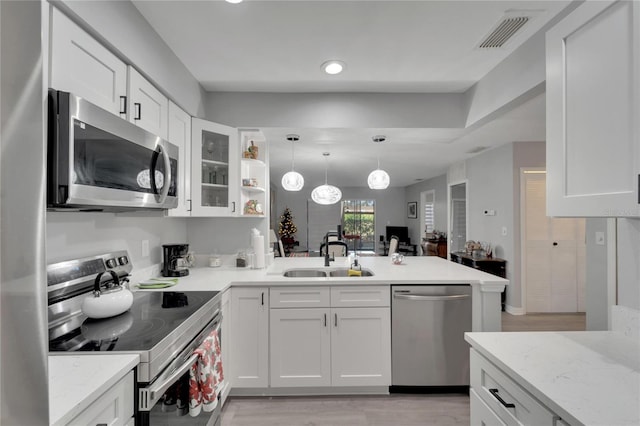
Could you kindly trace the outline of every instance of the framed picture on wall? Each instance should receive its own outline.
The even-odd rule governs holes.
[[[417,202],[409,202],[408,205],[407,210],[408,218],[417,218]]]

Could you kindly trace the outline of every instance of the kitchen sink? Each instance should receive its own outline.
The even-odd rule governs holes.
[[[347,277],[348,275],[349,268],[339,268],[328,271],[330,277]],[[372,271],[368,269],[362,269],[361,271],[361,275],[359,276],[366,277],[372,276],[374,275]]]
[[[293,269],[285,271],[283,274],[284,277],[300,278],[327,277],[347,277],[349,268],[338,268],[316,269]],[[361,276],[367,277],[375,275],[372,271],[368,269],[362,269]]]
[[[326,277],[326,271],[322,270],[314,269],[295,269],[291,270],[284,271],[283,277],[295,277],[299,278],[304,277]]]

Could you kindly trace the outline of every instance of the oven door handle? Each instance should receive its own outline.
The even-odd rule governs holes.
[[[190,369],[193,364],[198,360],[199,354],[193,354],[181,365],[173,370],[169,376],[147,387],[139,389],[139,411],[150,411],[163,395],[165,391]],[[221,326],[221,321],[216,317],[213,322],[218,321],[217,326],[211,331],[219,331]]]

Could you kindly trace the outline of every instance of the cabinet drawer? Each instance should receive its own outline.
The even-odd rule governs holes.
[[[469,393],[470,399],[470,425],[495,426],[507,426],[484,402],[472,388]]]
[[[331,307],[369,307],[390,306],[390,290],[388,286],[342,286],[331,288]]]
[[[270,296],[271,308],[295,308],[318,307],[330,307],[330,291],[329,287],[280,287],[270,289]]]
[[[130,424],[132,416],[134,415],[134,374],[132,370],[122,379],[103,394],[97,398],[95,402],[71,421],[69,425],[89,425],[106,424],[114,426]]]
[[[490,409],[498,415],[506,425],[530,425],[541,426],[546,425],[553,426],[557,417],[537,400],[489,361],[471,348],[470,358],[471,372],[471,387]]]

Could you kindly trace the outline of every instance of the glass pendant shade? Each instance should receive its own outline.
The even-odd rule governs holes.
[[[334,204],[341,200],[342,194],[339,188],[328,184],[324,184],[317,187],[312,190],[311,196],[312,200],[318,204],[325,205],[329,205]]]
[[[299,191],[303,188],[304,184],[304,180],[303,176],[299,173],[292,170],[284,174],[281,181],[282,187],[287,191]]]
[[[326,152],[322,154],[325,158],[325,184],[318,186],[314,188],[311,194],[311,198],[315,203],[323,205],[329,205],[334,204],[341,200],[342,194],[340,189],[327,183],[327,173],[328,175],[327,159],[330,154]]]
[[[286,136],[288,141],[292,142],[291,151],[291,170],[283,175],[281,182],[283,189],[287,191],[299,191],[303,188],[304,184],[304,179],[302,175],[294,170],[294,143],[299,140],[299,136],[295,134],[290,134]]]
[[[380,190],[385,189],[389,186],[390,182],[390,178],[388,173],[380,168],[380,159],[379,146],[378,149],[377,159],[378,165],[377,169],[371,172],[368,177],[367,182],[370,189]],[[382,135],[376,135],[371,139],[376,143],[380,143],[386,141],[386,136]]]
[[[367,180],[369,188],[374,189],[385,189],[389,186],[390,182],[390,178],[387,172],[380,169],[376,169],[370,173]]]

